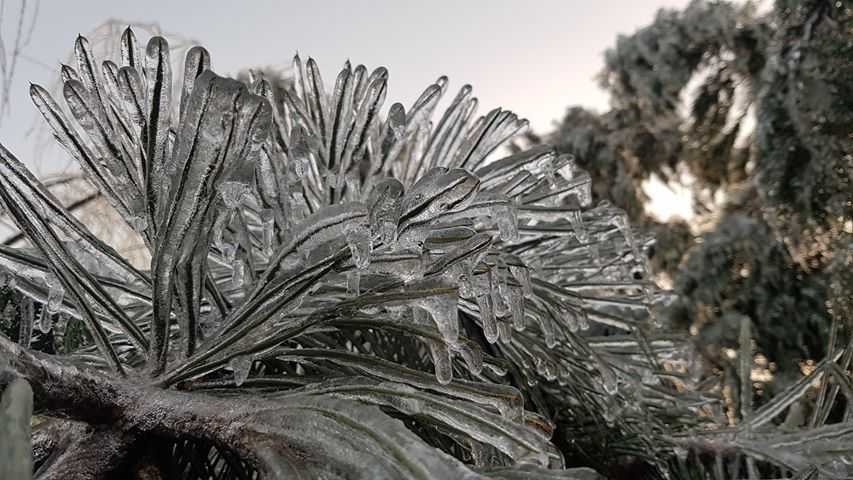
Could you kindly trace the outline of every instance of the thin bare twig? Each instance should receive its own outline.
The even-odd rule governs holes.
[[[10,50],[4,37],[5,33],[2,28],[6,9],[5,1],[0,1],[0,123],[4,117],[9,114],[11,109],[10,95],[18,61],[24,56],[24,50],[31,42],[39,11],[39,0],[35,1],[32,13],[28,13],[28,0],[21,0],[15,29],[13,34],[14,38]]]

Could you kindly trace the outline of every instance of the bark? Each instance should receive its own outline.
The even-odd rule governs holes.
[[[50,453],[37,468],[34,476],[35,480],[97,480],[114,477],[118,470],[122,468],[132,445],[132,436],[106,427],[95,428],[78,422],[58,421],[53,425],[34,431],[34,454],[43,454],[46,446],[50,445]],[[54,436],[51,441],[47,436]],[[61,427],[64,431],[58,432]]]
[[[0,369],[0,392],[15,378],[24,377],[31,383],[34,394],[34,411],[38,414],[86,423],[88,430],[82,431],[76,427],[62,440],[52,441],[46,438],[55,427],[38,436],[38,453],[42,458],[49,449],[58,452],[67,449],[40,478],[93,478],[93,472],[115,468],[127,451],[132,439],[156,436],[175,439],[186,438],[205,440],[225,449],[233,451],[263,473],[275,467],[264,460],[273,449],[280,455],[290,457],[292,452],[281,446],[290,444],[287,433],[269,425],[282,404],[248,397],[222,399],[196,392],[190,393],[162,389],[156,386],[136,383],[72,365],[67,360],[29,351],[0,335],[0,365],[9,365]],[[107,461],[98,463],[96,457],[107,456]],[[56,465],[69,463],[67,470]]]

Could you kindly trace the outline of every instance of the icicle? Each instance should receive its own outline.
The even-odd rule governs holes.
[[[491,295],[487,294],[479,295],[475,298],[480,311],[480,316],[484,335],[487,341],[493,344],[498,340],[499,335],[496,317],[492,308],[491,299]]]
[[[492,304],[495,315],[501,317],[508,315],[511,311],[511,307],[509,303],[509,293],[506,284],[506,271],[496,264],[490,271],[490,277]]]
[[[370,257],[372,246],[371,237],[369,229],[363,225],[351,224],[346,227],[345,232],[346,240],[352,254],[356,268],[360,269],[364,269],[368,267],[370,263]]]
[[[253,364],[253,359],[251,355],[240,355],[232,358],[228,361],[228,366],[232,369],[236,386],[239,387],[245,382],[249,375]]]
[[[518,225],[517,212],[515,207],[511,205],[508,205],[504,208],[500,208],[495,214],[497,224],[499,232],[500,238],[505,241],[515,241],[518,237]]]
[[[459,294],[461,298],[469,299],[475,296],[474,289],[471,278],[472,277],[471,273],[467,271],[464,265],[456,264],[454,269],[459,286]]]
[[[538,374],[542,376],[549,381],[555,381],[557,378],[557,376],[554,365],[550,362],[541,358],[542,357],[536,357],[536,369]]]
[[[229,210],[217,215],[212,228],[212,243],[221,249],[224,244],[224,235],[233,215],[233,211]]]
[[[560,156],[565,158],[561,161],[556,162],[563,164],[558,167],[558,171],[561,176],[568,180],[572,180],[581,170],[577,165],[575,157],[567,154]]]
[[[39,311],[38,325],[38,329],[43,333],[48,333],[53,327],[53,315],[48,311],[46,307],[44,307]]]
[[[220,248],[224,261],[229,264],[233,264],[235,260],[236,254],[238,249],[237,245],[229,243],[224,243],[220,245]]]
[[[626,215],[617,215],[611,220],[611,224],[613,225],[621,232],[630,248],[635,261],[639,263],[643,261],[635,238],[633,232]]]
[[[501,317],[508,316],[511,312],[511,306],[509,302],[509,296],[501,293],[499,289],[494,289],[492,292],[492,304],[494,312],[496,316]]]
[[[513,328],[518,331],[524,331],[526,327],[526,320],[524,308],[524,294],[520,288],[512,288],[510,291],[509,302]]]
[[[546,316],[539,316],[538,319],[539,326],[543,336],[546,347],[551,348],[555,347],[557,343],[557,339],[554,325],[550,317]],[[565,314],[565,312],[559,312],[555,314],[549,307],[549,310],[553,315],[558,317]]]
[[[353,297],[358,296],[360,291],[360,279],[361,273],[357,270],[352,270],[347,273],[347,294]]]
[[[609,395],[615,395],[618,391],[618,380],[615,373],[610,366],[605,364],[599,359],[599,370],[601,375],[602,385],[605,392]]]
[[[571,225],[573,231],[577,239],[581,243],[586,243],[589,241],[589,237],[588,232],[582,218],[580,210],[573,210],[569,212],[568,218]]]
[[[593,263],[597,266],[601,266],[602,262],[599,245],[596,241],[592,243],[588,244],[587,248],[590,255],[593,259]]]
[[[45,276],[45,282],[48,288],[48,292],[46,308],[49,313],[56,313],[60,311],[63,302],[65,291],[58,277],[57,277],[51,272]]]
[[[499,319],[497,323],[499,335],[499,339],[502,343],[507,344],[511,343],[512,337],[512,329],[509,322],[503,319]]]
[[[234,289],[241,289],[244,287],[246,279],[246,263],[243,258],[239,256],[235,256],[233,260],[232,267],[232,271],[231,284]]]
[[[512,275],[515,279],[521,285],[522,291],[524,295],[532,295],[532,290],[530,280],[530,272],[528,267],[522,266],[510,265],[509,270]]]
[[[452,379],[452,367],[451,352],[447,345],[439,341],[427,340],[434,366],[436,378],[440,384],[445,385],[450,383]]]
[[[580,330],[585,331],[590,328],[589,317],[587,312],[585,308],[581,307],[579,310],[579,314],[577,318],[578,320],[578,326]]]
[[[272,256],[274,245],[275,232],[274,209],[262,209],[260,213],[260,217],[263,230],[263,254],[268,257]]]
[[[451,345],[457,344],[459,332],[458,305],[458,297],[454,294],[447,294],[423,298],[416,302],[417,307],[413,307],[416,313],[421,310],[428,312],[437,328],[441,334],[445,342]]]
[[[567,324],[569,331],[573,333],[577,333],[579,329],[579,323],[575,311],[568,309],[561,309],[561,313]]]
[[[592,203],[592,199],[591,182],[584,182],[576,189],[577,197],[579,202],[582,207],[588,207]]]

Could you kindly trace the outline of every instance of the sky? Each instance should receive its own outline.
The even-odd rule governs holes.
[[[482,113],[500,105],[530,120],[533,131],[548,132],[570,104],[605,110],[609,100],[594,78],[602,66],[604,50],[614,45],[618,34],[628,34],[651,22],[659,7],[682,8],[688,0],[547,0],[522,2],[517,0],[431,1],[360,0],[342,1],[169,1],[165,0],[127,1],[108,0],[86,1],[42,0],[31,42],[17,68],[12,90],[11,114],[0,122],[0,141],[43,174],[67,164],[59,149],[36,159],[34,135],[27,135],[37,117],[28,95],[29,82],[47,85],[54,81],[60,62],[67,60],[77,34],[85,34],[108,20],[159,24],[161,29],[199,42],[211,52],[213,68],[220,74],[234,74],[247,66],[288,66],[295,52],[315,58],[330,83],[345,60],[371,67],[386,66],[390,73],[387,106],[397,100],[408,106],[437,76],[448,75],[452,94],[465,83],[473,85]],[[7,43],[15,11],[21,0],[7,1],[2,21]]]

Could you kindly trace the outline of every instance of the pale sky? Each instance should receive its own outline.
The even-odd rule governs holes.
[[[24,161],[32,159],[34,140],[25,135],[37,115],[28,95],[28,83],[50,84],[60,62],[67,58],[77,34],[88,32],[109,19],[158,23],[163,30],[197,40],[211,51],[215,71],[232,75],[242,68],[263,65],[288,65],[295,52],[316,58],[327,82],[331,82],[345,59],[373,68],[382,65],[390,70],[388,105],[397,100],[408,106],[424,88],[442,73],[450,78],[452,93],[464,83],[473,84],[482,112],[501,105],[530,120],[533,130],[547,132],[568,106],[577,104],[601,110],[607,108],[607,98],[593,78],[603,65],[603,52],[614,44],[618,33],[629,33],[650,22],[660,7],[684,7],[688,0],[584,0],[518,1],[496,0],[460,1],[431,0],[427,2],[383,0],[379,1],[169,1],[165,0],[123,1],[112,0],[82,1],[42,0],[32,42],[24,53],[29,58],[20,61],[12,91],[12,112],[0,124],[0,140]],[[7,1],[3,24],[7,41],[19,0]],[[65,159],[43,158],[39,171],[51,170],[50,165],[65,164]],[[49,150],[50,157],[60,155],[59,150]]]
[[[501,105],[530,120],[532,130],[547,133],[569,105],[579,105],[605,111],[608,100],[594,78],[603,66],[603,52],[614,45],[618,34],[628,34],[651,22],[658,8],[683,8],[689,0],[548,0],[536,1],[484,0],[468,1],[432,0],[425,2],[391,0],[353,1],[176,1],[160,0],[132,1],[105,0],[85,1],[42,0],[33,38],[18,64],[11,92],[11,115],[0,120],[0,141],[41,176],[67,167],[70,161],[60,148],[44,148],[45,138],[36,140],[30,129],[42,121],[28,98],[29,81],[47,86],[55,81],[60,62],[67,61],[77,34],[86,34],[112,18],[127,22],[156,23],[162,29],[197,41],[211,51],[213,67],[220,74],[235,74],[246,67],[263,66],[288,67],[295,52],[317,59],[326,82],[331,82],[345,59],[372,68],[383,65],[391,71],[386,106],[398,100],[407,106],[440,74],[450,77],[450,95],[467,82],[473,85],[482,113]],[[661,183],[648,185],[654,201],[648,208],[664,217],[690,215],[689,196],[668,191]],[[2,20],[4,39],[8,45],[21,0],[7,1]]]

